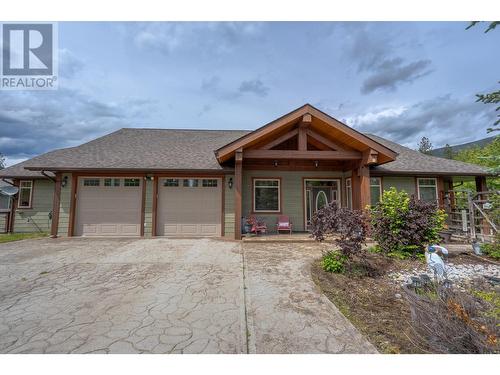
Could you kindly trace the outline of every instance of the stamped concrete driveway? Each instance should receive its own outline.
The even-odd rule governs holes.
[[[318,352],[335,353],[368,353],[376,351],[315,287],[309,275],[309,262],[320,253],[317,245],[275,244],[249,244],[206,239],[194,240],[152,239],[72,239],[18,241],[0,245],[0,353],[314,353]]]

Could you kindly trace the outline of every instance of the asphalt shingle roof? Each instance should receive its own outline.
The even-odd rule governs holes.
[[[165,129],[137,129],[125,128],[110,134],[76,147],[59,150],[39,156],[27,162],[27,166],[34,167],[47,167],[59,169],[141,169],[146,170],[169,169],[222,170],[213,151],[249,132],[247,131],[217,130],[187,130]]]
[[[441,158],[424,154],[375,135],[365,134],[369,137],[398,153],[396,160],[382,165],[372,167],[371,170],[388,173],[433,174],[445,174],[461,176],[462,175],[487,175],[488,173],[485,169],[477,165],[449,159]]]
[[[24,167],[42,168],[47,170],[98,169],[153,170],[222,170],[213,151],[249,133],[251,131],[220,130],[141,129],[125,128],[76,147],[55,150],[0,171],[0,177],[41,177],[40,172],[26,170]],[[384,173],[406,173],[472,175],[486,175],[487,171],[476,165],[425,155],[375,135],[367,136],[398,153],[396,161],[371,168]]]

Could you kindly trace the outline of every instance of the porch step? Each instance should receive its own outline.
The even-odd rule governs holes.
[[[285,234],[270,234],[255,236],[256,235],[248,236],[243,235],[242,241],[247,242],[266,243],[289,242],[312,243],[316,242],[310,235],[309,233],[298,233],[293,235]]]

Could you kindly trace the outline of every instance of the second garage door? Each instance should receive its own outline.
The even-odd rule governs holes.
[[[80,177],[78,183],[75,235],[84,236],[140,236],[141,230],[142,182],[141,178],[85,177]]]
[[[159,180],[158,194],[157,223],[157,235],[162,236],[198,236],[202,237],[221,236],[221,205],[222,199],[221,194],[222,188],[221,179],[185,178],[165,178]]]

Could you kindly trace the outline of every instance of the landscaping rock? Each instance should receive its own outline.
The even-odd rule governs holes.
[[[466,284],[475,279],[488,277],[491,278],[496,278],[500,277],[500,267],[492,264],[454,264],[450,262],[446,264],[447,278],[456,284]],[[411,270],[395,272],[388,274],[391,279],[400,284],[406,284],[411,283],[411,277],[419,277],[423,274],[428,275],[432,280],[434,277],[434,273],[423,265],[421,269],[415,268]]]

